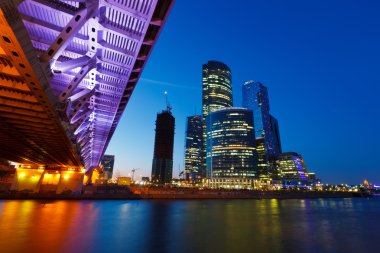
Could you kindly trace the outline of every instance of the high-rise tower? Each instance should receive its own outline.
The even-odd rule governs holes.
[[[206,117],[211,113],[217,110],[222,109],[226,107],[232,107],[233,103],[232,89],[231,76],[231,72],[228,66],[221,62],[215,61],[209,61],[203,65],[202,86],[202,111],[203,131],[202,136],[203,140],[202,157],[203,158],[202,175],[205,178],[206,174]]]
[[[255,178],[257,175],[257,155],[254,135],[253,116],[252,111],[244,108],[237,108],[231,107],[212,112],[206,117],[207,123],[207,159],[206,157],[207,178]]]
[[[152,182],[161,184],[170,183],[172,178],[173,162],[174,131],[175,127],[175,119],[172,114],[170,106],[167,106],[167,109],[157,114],[155,136],[154,154],[153,158],[152,171]]]
[[[281,153],[281,145],[278,124],[277,119],[270,114],[270,108],[267,87],[260,82],[246,81],[242,87],[243,107],[247,108],[253,111],[255,131],[255,135],[258,154],[258,174],[260,178],[267,179],[270,177],[269,172],[269,166],[268,161],[273,157]]]
[[[253,111],[254,117],[255,135],[256,139],[260,138],[264,138],[265,152],[267,156],[273,156],[279,154],[281,151],[279,147],[280,143],[279,138],[278,125],[277,121],[274,117],[270,115],[270,110],[268,94],[267,87],[260,82],[248,81],[242,86],[243,106],[245,108],[247,108]]]
[[[187,117],[187,121],[185,147],[185,168],[186,180],[197,181],[202,177],[202,170],[201,172],[202,166],[202,119],[201,115],[191,116]]]
[[[282,153],[282,149],[280,136],[279,129],[278,120],[272,115],[270,115],[271,123],[271,132],[273,135],[274,145],[274,150],[277,154]]]

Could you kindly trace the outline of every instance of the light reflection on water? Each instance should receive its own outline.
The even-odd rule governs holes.
[[[305,200],[215,200],[161,201],[56,201],[52,202],[30,201],[0,201],[0,252],[137,252],[343,252],[361,252],[378,248],[376,239],[380,239],[380,199],[327,199]]]

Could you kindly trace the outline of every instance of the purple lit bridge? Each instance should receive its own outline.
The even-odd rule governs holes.
[[[75,0],[71,1],[59,0],[0,0],[0,158],[31,166],[72,167],[88,170],[98,167],[136,85],[143,69],[173,4],[174,0]]]

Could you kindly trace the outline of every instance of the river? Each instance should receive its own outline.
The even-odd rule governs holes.
[[[15,252],[129,252],[133,253],[146,252],[179,252],[183,253],[204,252],[328,252],[336,253],[359,252],[380,252],[380,198],[349,198],[345,199],[279,200],[174,200],[170,201],[160,200],[155,201],[139,200],[117,201],[62,201],[0,200],[0,253]]]

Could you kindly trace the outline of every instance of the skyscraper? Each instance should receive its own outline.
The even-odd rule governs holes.
[[[256,146],[258,157],[258,164],[257,171],[258,177],[259,177],[263,179],[268,179],[269,168],[268,167],[268,161],[265,150],[265,139],[262,137],[258,137],[260,138],[256,138]]]
[[[256,176],[257,164],[257,157],[254,134],[253,117],[252,111],[244,108],[236,108],[232,107],[219,110],[211,113],[206,117],[207,123],[207,153],[206,164],[207,178],[253,178]]]
[[[279,154],[282,153],[282,149],[280,137],[278,121],[273,115],[270,115],[271,128],[271,132],[273,136],[273,145],[275,153]]]
[[[281,180],[283,185],[303,185],[307,184],[308,179],[307,174],[307,170],[302,156],[297,153],[293,152],[285,152],[287,153],[282,153],[271,159],[271,169],[273,173],[272,177],[276,179]]]
[[[153,158],[152,171],[152,182],[161,184],[170,183],[172,178],[173,162],[173,151],[174,139],[175,119],[171,112],[171,109],[168,105],[167,110],[163,110],[162,112],[157,114],[155,136],[154,154]]]
[[[191,116],[187,117],[187,121],[185,147],[185,174],[187,180],[195,181],[199,180],[202,176],[202,170],[201,172],[202,166],[202,119],[201,115]]]
[[[104,155],[102,160],[101,163],[103,166],[103,178],[106,179],[111,179],[113,174],[113,170],[115,157],[114,155]]]
[[[205,162],[206,152],[206,118],[210,113],[222,108],[229,107],[233,105],[232,91],[231,76],[231,72],[228,66],[221,62],[215,61],[209,61],[203,65],[202,72],[202,111],[203,131],[202,135],[203,141],[202,156],[203,160],[202,173],[203,178],[206,174],[205,168],[206,166]]]
[[[270,110],[268,94],[267,88],[262,83],[258,82],[250,81],[246,81],[242,87],[243,103],[243,107],[249,109],[253,111],[254,115],[255,134],[256,138],[264,138],[265,146],[265,151],[267,156],[273,156],[279,153],[279,149],[278,145],[280,145],[278,127],[277,121],[274,117],[270,115]],[[279,140],[275,140],[274,134],[276,134],[278,139]],[[272,125],[271,119],[274,123]],[[275,130],[275,133],[272,131]]]

